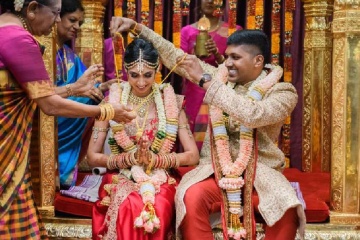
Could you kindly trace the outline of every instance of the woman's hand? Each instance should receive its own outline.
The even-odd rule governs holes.
[[[205,47],[208,53],[211,54],[215,55],[219,53],[218,49],[216,45],[216,44],[213,39],[209,36],[208,40],[205,43]]]
[[[112,36],[115,36],[117,32],[118,33],[127,32],[131,29],[133,29],[136,24],[137,23],[133,20],[128,18],[120,17],[112,17],[112,19],[110,23],[110,29],[109,27]]]
[[[109,90],[110,86],[114,83],[117,83],[119,80],[119,82],[123,82],[123,80],[121,80],[122,76],[122,73],[119,77],[121,78],[119,79],[112,79],[107,81],[100,84],[98,88],[99,88],[102,93],[104,93]]]
[[[141,164],[148,165],[150,162],[150,158],[151,158],[149,146],[150,146],[150,144],[147,136],[142,136],[139,141],[138,144],[137,153],[136,151],[135,155],[137,158],[137,160],[138,164],[143,165]]]
[[[95,64],[91,66],[90,66],[78,80],[74,83],[72,87],[72,91],[76,97],[77,96],[88,97],[92,99],[97,102],[99,102],[104,98],[103,94],[100,89],[96,88],[95,85],[96,81],[95,78],[100,76],[103,74],[104,70],[103,66],[100,64]]]
[[[121,104],[115,103],[117,104],[111,103],[115,111],[115,115],[113,119],[111,119],[119,123],[127,123],[134,119],[136,117],[136,113],[129,107]]]

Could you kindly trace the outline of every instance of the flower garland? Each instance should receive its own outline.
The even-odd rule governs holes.
[[[228,25],[228,36],[229,36],[236,31],[236,19],[237,1],[235,0],[229,0],[229,8]]]
[[[271,46],[272,60],[272,64],[277,65],[279,65],[280,43],[281,41],[280,31],[281,25],[280,21],[281,13],[280,14],[281,6],[281,0],[274,0],[273,2],[271,18],[272,22],[271,27]]]
[[[182,23],[182,13],[181,4],[180,0],[174,0],[173,5],[173,43],[176,48],[179,48],[180,46],[180,34]]]
[[[114,58],[115,72],[115,76],[118,80],[122,71],[123,61],[123,49],[124,49],[122,36],[120,35],[115,35],[115,36],[112,43],[113,44]],[[115,0],[114,3],[115,8],[114,11],[114,15],[120,17],[124,16],[123,15],[123,9],[122,11],[123,4],[123,0]]]
[[[247,5],[247,28],[250,29],[257,29],[261,30],[263,29],[264,13],[264,0],[248,0]]]
[[[241,190],[244,185],[244,180],[242,176],[252,155],[254,142],[253,135],[253,129],[242,126],[240,127],[239,152],[235,161],[233,161],[230,154],[229,139],[226,128],[223,113],[221,109],[211,105],[210,110],[210,116],[213,126],[214,137],[216,149],[216,153],[221,167],[222,177],[219,181],[219,187],[226,191],[228,204],[229,207],[228,232],[229,237],[237,240],[246,238],[246,231],[239,218],[243,215],[243,208],[241,202]],[[278,66],[265,65],[272,70],[268,75],[264,70],[260,75],[251,85],[246,96],[250,99],[256,101],[260,101],[268,90],[275,84],[278,82],[282,74],[282,68]],[[225,77],[222,81],[226,82]]]
[[[161,37],[163,34],[163,19],[162,14],[163,10],[162,1],[160,0],[155,0],[154,15],[154,31],[160,35]],[[162,76],[161,72],[159,69],[156,73],[155,78],[155,82],[159,84],[160,82],[161,84]]]
[[[142,0],[141,3],[141,24],[145,25],[145,26],[149,27],[149,16],[150,4],[149,0]]]
[[[159,120],[158,131],[154,140],[150,148],[153,153],[170,153],[176,139],[178,128],[178,120],[179,110],[176,104],[176,96],[172,87],[170,84],[165,84],[159,85],[155,82],[152,87],[152,93],[150,93],[154,98]],[[145,233],[153,233],[160,228],[160,221],[156,214],[154,207],[155,201],[155,194],[160,191],[160,186],[167,181],[168,177],[166,171],[163,169],[154,169],[148,176],[142,166],[135,165],[131,167],[131,174],[138,188],[144,204],[144,207],[139,217],[135,218],[134,226],[138,228],[144,228]],[[123,126],[119,128],[119,124],[113,121],[110,121],[110,125],[113,130],[114,138],[118,146],[119,146],[127,152],[136,152],[137,147],[127,134]],[[127,105],[131,89],[130,83],[122,83],[123,89],[115,89],[120,87],[116,83],[112,87],[111,91],[120,91],[119,97],[112,94],[109,97],[109,102],[114,103],[118,103],[119,102],[124,105]],[[162,89],[164,93],[164,100],[162,100],[160,89]],[[114,131],[116,128],[121,130],[117,131]]]
[[[127,14],[127,18],[128,18],[132,19],[136,21],[136,5],[135,0],[127,0],[127,8],[126,10]],[[131,43],[133,39],[132,38],[130,35],[128,35],[127,42],[129,44]]]
[[[285,35],[284,44],[285,48],[284,61],[284,82],[292,82],[292,63],[291,48],[292,42],[293,20],[293,12],[295,9],[295,0],[286,0],[285,3]],[[285,155],[286,166],[289,167],[290,165],[290,132],[291,116],[288,116],[286,119],[281,132],[282,138],[282,150]]]

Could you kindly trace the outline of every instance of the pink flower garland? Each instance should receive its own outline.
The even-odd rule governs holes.
[[[253,144],[253,129],[247,128],[241,125],[240,132],[239,151],[237,159],[233,162],[230,153],[230,149],[227,135],[224,136],[226,129],[222,110],[214,106],[211,106],[210,111],[210,115],[213,126],[216,150],[223,176],[219,181],[219,187],[227,191],[228,199],[232,198],[231,202],[238,204],[239,208],[230,207],[229,210],[230,214],[238,214],[238,219],[242,216],[241,195],[241,189],[244,184],[244,180],[242,176],[252,155]],[[261,74],[252,84],[248,91],[247,98],[260,101],[268,90],[278,82],[283,72],[281,67],[268,65],[266,67],[272,69],[271,73],[266,76],[266,72],[264,70]],[[246,231],[240,222],[229,227],[228,232],[229,237],[237,240],[246,238]],[[221,69],[216,77],[225,82],[227,81],[227,75],[223,73],[225,70]],[[236,191],[235,196],[234,191]]]

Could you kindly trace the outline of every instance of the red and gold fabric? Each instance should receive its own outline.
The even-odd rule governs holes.
[[[33,239],[38,238],[45,233],[41,229],[41,225],[32,196],[32,190],[29,171],[29,161],[28,157],[32,126],[32,121],[36,105],[33,99],[49,96],[55,94],[53,85],[45,68],[39,46],[36,40],[26,31],[22,28],[17,26],[8,26],[0,28],[0,65],[0,154],[0,234],[3,239],[23,239],[33,236]]]

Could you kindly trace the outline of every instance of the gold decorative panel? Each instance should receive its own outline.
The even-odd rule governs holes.
[[[103,25],[106,1],[102,0],[83,0],[82,3],[85,9],[84,23],[82,26],[75,43],[76,47],[76,51],[86,66],[88,67],[93,64],[103,63],[103,47],[104,43],[103,32],[104,34]]]
[[[57,131],[55,118],[44,114],[41,110],[37,110],[33,125],[32,144],[30,156],[31,160],[31,171],[32,175],[35,200],[40,212],[44,216],[54,216],[54,208],[53,206],[55,194],[56,164],[57,160],[56,150],[57,148],[57,139],[56,135]],[[40,37],[37,38],[41,44],[45,46],[45,51],[43,57],[45,65],[51,79],[54,81],[54,74],[56,67],[55,58],[55,41],[52,33],[48,36]]]
[[[360,1],[337,0],[334,5],[335,10],[332,29],[334,38],[333,65],[333,79],[332,84],[333,88],[332,107],[332,146],[331,183],[332,187],[331,196],[331,203],[334,211],[331,215],[330,222],[338,224],[353,224],[360,225],[360,117],[360,89],[359,85],[360,71]]]
[[[330,21],[333,9],[332,5],[332,1],[316,1],[304,0],[304,7],[306,20],[304,46],[304,65],[303,88],[303,152],[302,154],[303,158],[302,162],[303,170],[310,172],[328,172],[330,169],[331,145],[331,74],[332,42],[331,26]]]

